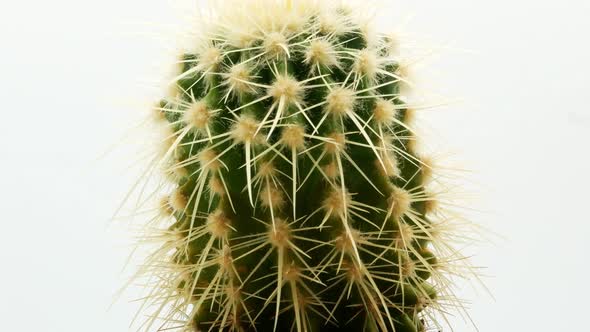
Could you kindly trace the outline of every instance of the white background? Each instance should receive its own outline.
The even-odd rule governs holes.
[[[125,331],[137,305],[129,303],[133,290],[108,309],[118,288],[125,282],[128,272],[120,273],[129,252],[129,236],[117,222],[109,227],[109,219],[133,181],[138,169],[126,169],[140,160],[125,143],[110,149],[140,119],[160,90],[152,88],[173,60],[175,41],[169,25],[176,22],[177,8],[171,2],[150,0],[46,1],[19,0],[0,4],[0,307],[0,331],[88,332]],[[491,1],[447,0],[443,1],[399,0],[382,13],[391,27],[399,18],[412,17],[403,30],[439,44],[435,61],[430,67],[434,80],[449,99],[460,97],[463,101],[427,115],[429,127],[437,132],[437,146],[448,146],[472,172],[468,176],[479,190],[472,218],[500,236],[491,236],[492,243],[472,249],[474,265],[485,266],[485,282],[495,299],[480,290],[463,289],[459,294],[470,300],[471,314],[480,331],[585,331],[588,327],[588,260],[590,229],[587,210],[590,163],[589,59],[590,3],[584,0],[501,0]],[[457,316],[455,331],[474,331]]]

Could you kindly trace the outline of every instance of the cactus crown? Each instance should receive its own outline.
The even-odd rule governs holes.
[[[158,167],[164,168],[170,193],[162,200],[160,214],[161,230],[148,236],[162,242],[143,269],[152,287],[144,305],[154,309],[142,326],[149,329],[192,331],[425,331],[438,326],[432,315],[451,301],[445,269],[454,252],[443,239],[444,227],[437,216],[445,216],[427,187],[431,179],[431,162],[417,154],[411,120],[413,113],[404,99],[403,88],[408,86],[400,60],[396,54],[397,40],[372,32],[369,26],[356,19],[353,11],[343,6],[308,0],[292,1],[259,0],[255,1],[232,1],[213,18],[196,51],[183,54],[171,93],[154,108],[166,133]]]

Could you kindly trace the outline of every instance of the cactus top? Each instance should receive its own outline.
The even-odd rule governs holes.
[[[440,265],[449,255],[440,224],[433,216],[441,213],[433,195],[427,190],[431,177],[431,161],[416,154],[411,110],[404,98],[404,89],[410,85],[404,74],[404,66],[397,54],[397,39],[373,32],[369,23],[358,20],[352,9],[331,2],[306,0],[280,1],[227,1],[208,22],[199,42],[179,59],[180,67],[169,95],[160,102],[155,110],[166,133],[157,166],[163,168],[169,179],[162,187],[171,189],[163,201],[160,218],[162,229],[148,237],[161,240],[161,248],[151,256],[144,270],[152,287],[145,305],[154,309],[142,327],[187,331],[424,331],[437,326],[432,312],[445,313],[441,298],[448,301],[447,278]]]

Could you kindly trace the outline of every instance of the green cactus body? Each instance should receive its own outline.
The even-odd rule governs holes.
[[[437,307],[437,294],[445,290],[434,281],[442,279],[432,245],[436,228],[427,216],[435,209],[434,199],[426,190],[431,167],[414,152],[415,135],[411,128],[412,113],[402,97],[405,80],[400,62],[391,51],[392,40],[369,32],[345,7],[321,5],[312,1],[265,1],[243,2],[211,28],[198,52],[183,54],[173,92],[156,107],[162,126],[169,130],[159,165],[165,169],[174,190],[162,201],[163,243],[146,268],[155,284],[146,304],[155,310],[143,327],[192,331],[376,331],[417,332],[431,328],[424,308]]]

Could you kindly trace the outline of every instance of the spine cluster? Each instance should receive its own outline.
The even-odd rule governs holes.
[[[447,289],[449,264],[458,255],[445,240],[445,215],[428,185],[433,181],[431,161],[415,152],[416,135],[412,126],[413,111],[404,98],[404,90],[410,86],[401,60],[396,51],[398,40],[375,33],[346,7],[306,0],[291,1],[260,0],[231,3],[234,8],[218,13],[194,51],[182,55],[173,91],[154,108],[161,126],[166,132],[157,166],[165,170],[168,192],[160,204],[161,230],[147,236],[162,243],[142,270],[151,286],[143,309],[151,311],[141,326],[146,330],[215,331],[380,331],[417,332],[438,329],[434,316],[445,313],[445,306],[458,305]]]

